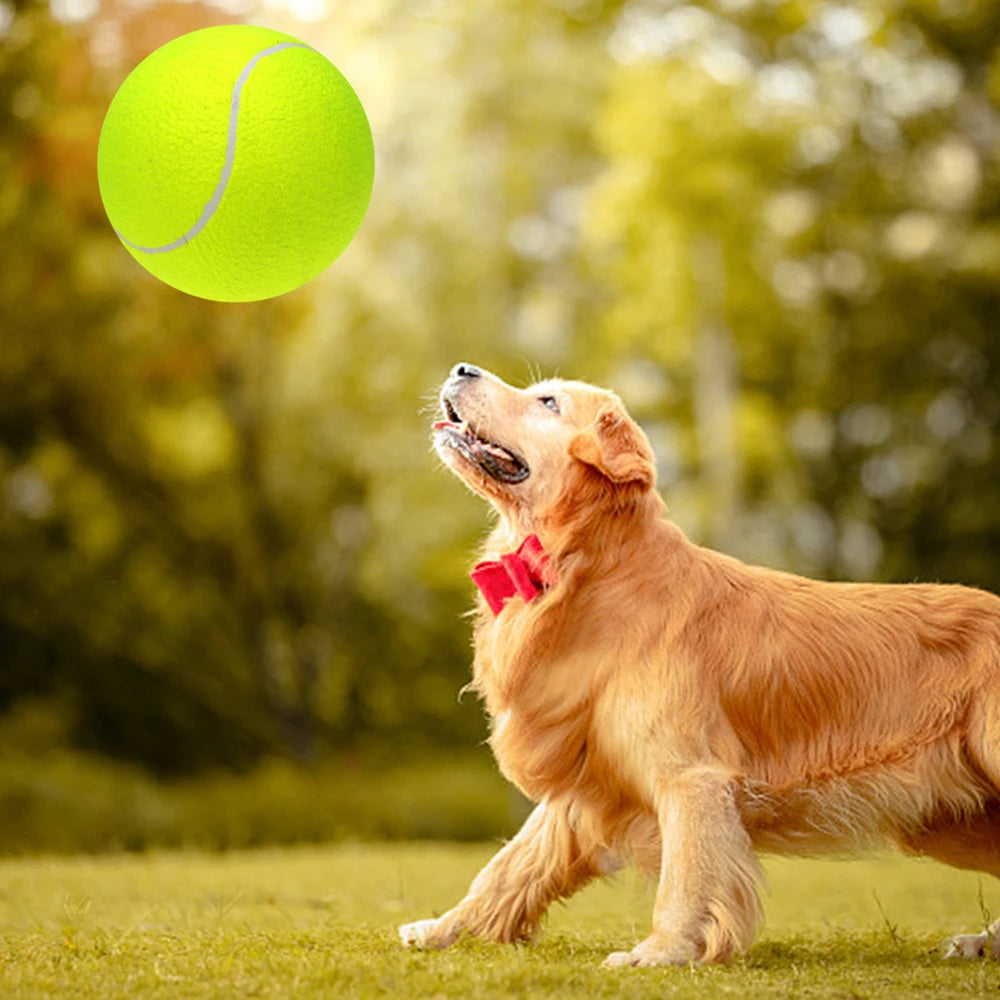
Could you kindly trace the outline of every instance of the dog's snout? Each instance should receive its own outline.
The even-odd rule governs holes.
[[[482,376],[482,371],[474,365],[465,362],[455,365],[450,374],[450,378],[457,380],[462,379],[474,379]]]

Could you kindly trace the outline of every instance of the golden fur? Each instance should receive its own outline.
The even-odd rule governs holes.
[[[693,544],[664,516],[650,444],[613,394],[579,382],[548,381],[521,391],[473,368],[474,376],[453,373],[442,394],[479,437],[521,455],[531,474],[518,484],[500,483],[462,453],[437,443],[446,463],[499,513],[483,555],[512,551],[530,532],[538,534],[558,573],[558,583],[531,602],[513,598],[495,618],[480,599],[476,624],[474,682],[492,721],[491,745],[504,774],[538,805],[524,826],[475,879],[467,896],[443,917],[401,927],[404,943],[439,948],[465,933],[508,942],[532,935],[549,903],[631,858],[659,879],[651,935],[634,949],[609,956],[608,965],[722,961],[750,944],[760,919],[758,850],[803,853],[855,849],[889,840],[904,850],[1000,876],[1000,597],[954,585],[885,585],[821,582],[749,565]],[[973,954],[997,943],[994,932],[954,939],[954,953]]]

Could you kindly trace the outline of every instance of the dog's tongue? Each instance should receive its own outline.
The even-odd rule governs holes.
[[[503,461],[512,462],[513,460],[510,452],[498,445],[483,441],[480,441],[476,443],[480,449],[493,457]]]
[[[477,436],[467,421],[455,421],[444,419],[433,422],[432,427],[436,432],[445,430],[462,437],[469,456],[477,460],[487,473],[502,481],[513,482],[520,482],[527,474],[526,466],[511,452],[499,445],[485,440]]]

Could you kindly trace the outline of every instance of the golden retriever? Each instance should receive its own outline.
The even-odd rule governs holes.
[[[639,966],[722,961],[750,945],[761,916],[759,851],[809,854],[892,842],[902,850],[1000,876],[1000,597],[957,585],[886,585],[820,582],[744,563],[693,544],[664,516],[650,443],[614,394],[579,382],[549,380],[521,391],[473,365],[456,365],[441,392],[443,417],[434,428],[436,450],[456,475],[494,506],[500,519],[486,544],[481,574],[521,579],[480,599],[475,632],[474,686],[493,721],[490,742],[503,774],[537,804],[522,829],[477,875],[464,899],[439,918],[403,925],[399,934],[406,945],[442,947],[467,934],[507,943],[532,936],[549,904],[631,859],[658,878],[650,935],[631,950],[611,953],[605,964]],[[970,956],[999,951],[1000,920],[985,932],[952,938],[949,953]],[[532,535],[541,543],[527,563],[510,554]]]

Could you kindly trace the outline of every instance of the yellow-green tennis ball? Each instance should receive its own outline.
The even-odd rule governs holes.
[[[323,271],[348,245],[366,213],[373,183],[374,155],[370,126],[356,94],[340,72],[319,52],[283,33],[259,27],[228,24],[181,35],[153,52],[128,76],[113,99],[103,125],[98,148],[98,184],[110,222],[130,254],[150,272],[177,289],[204,298],[233,302],[265,299],[299,287]]]

